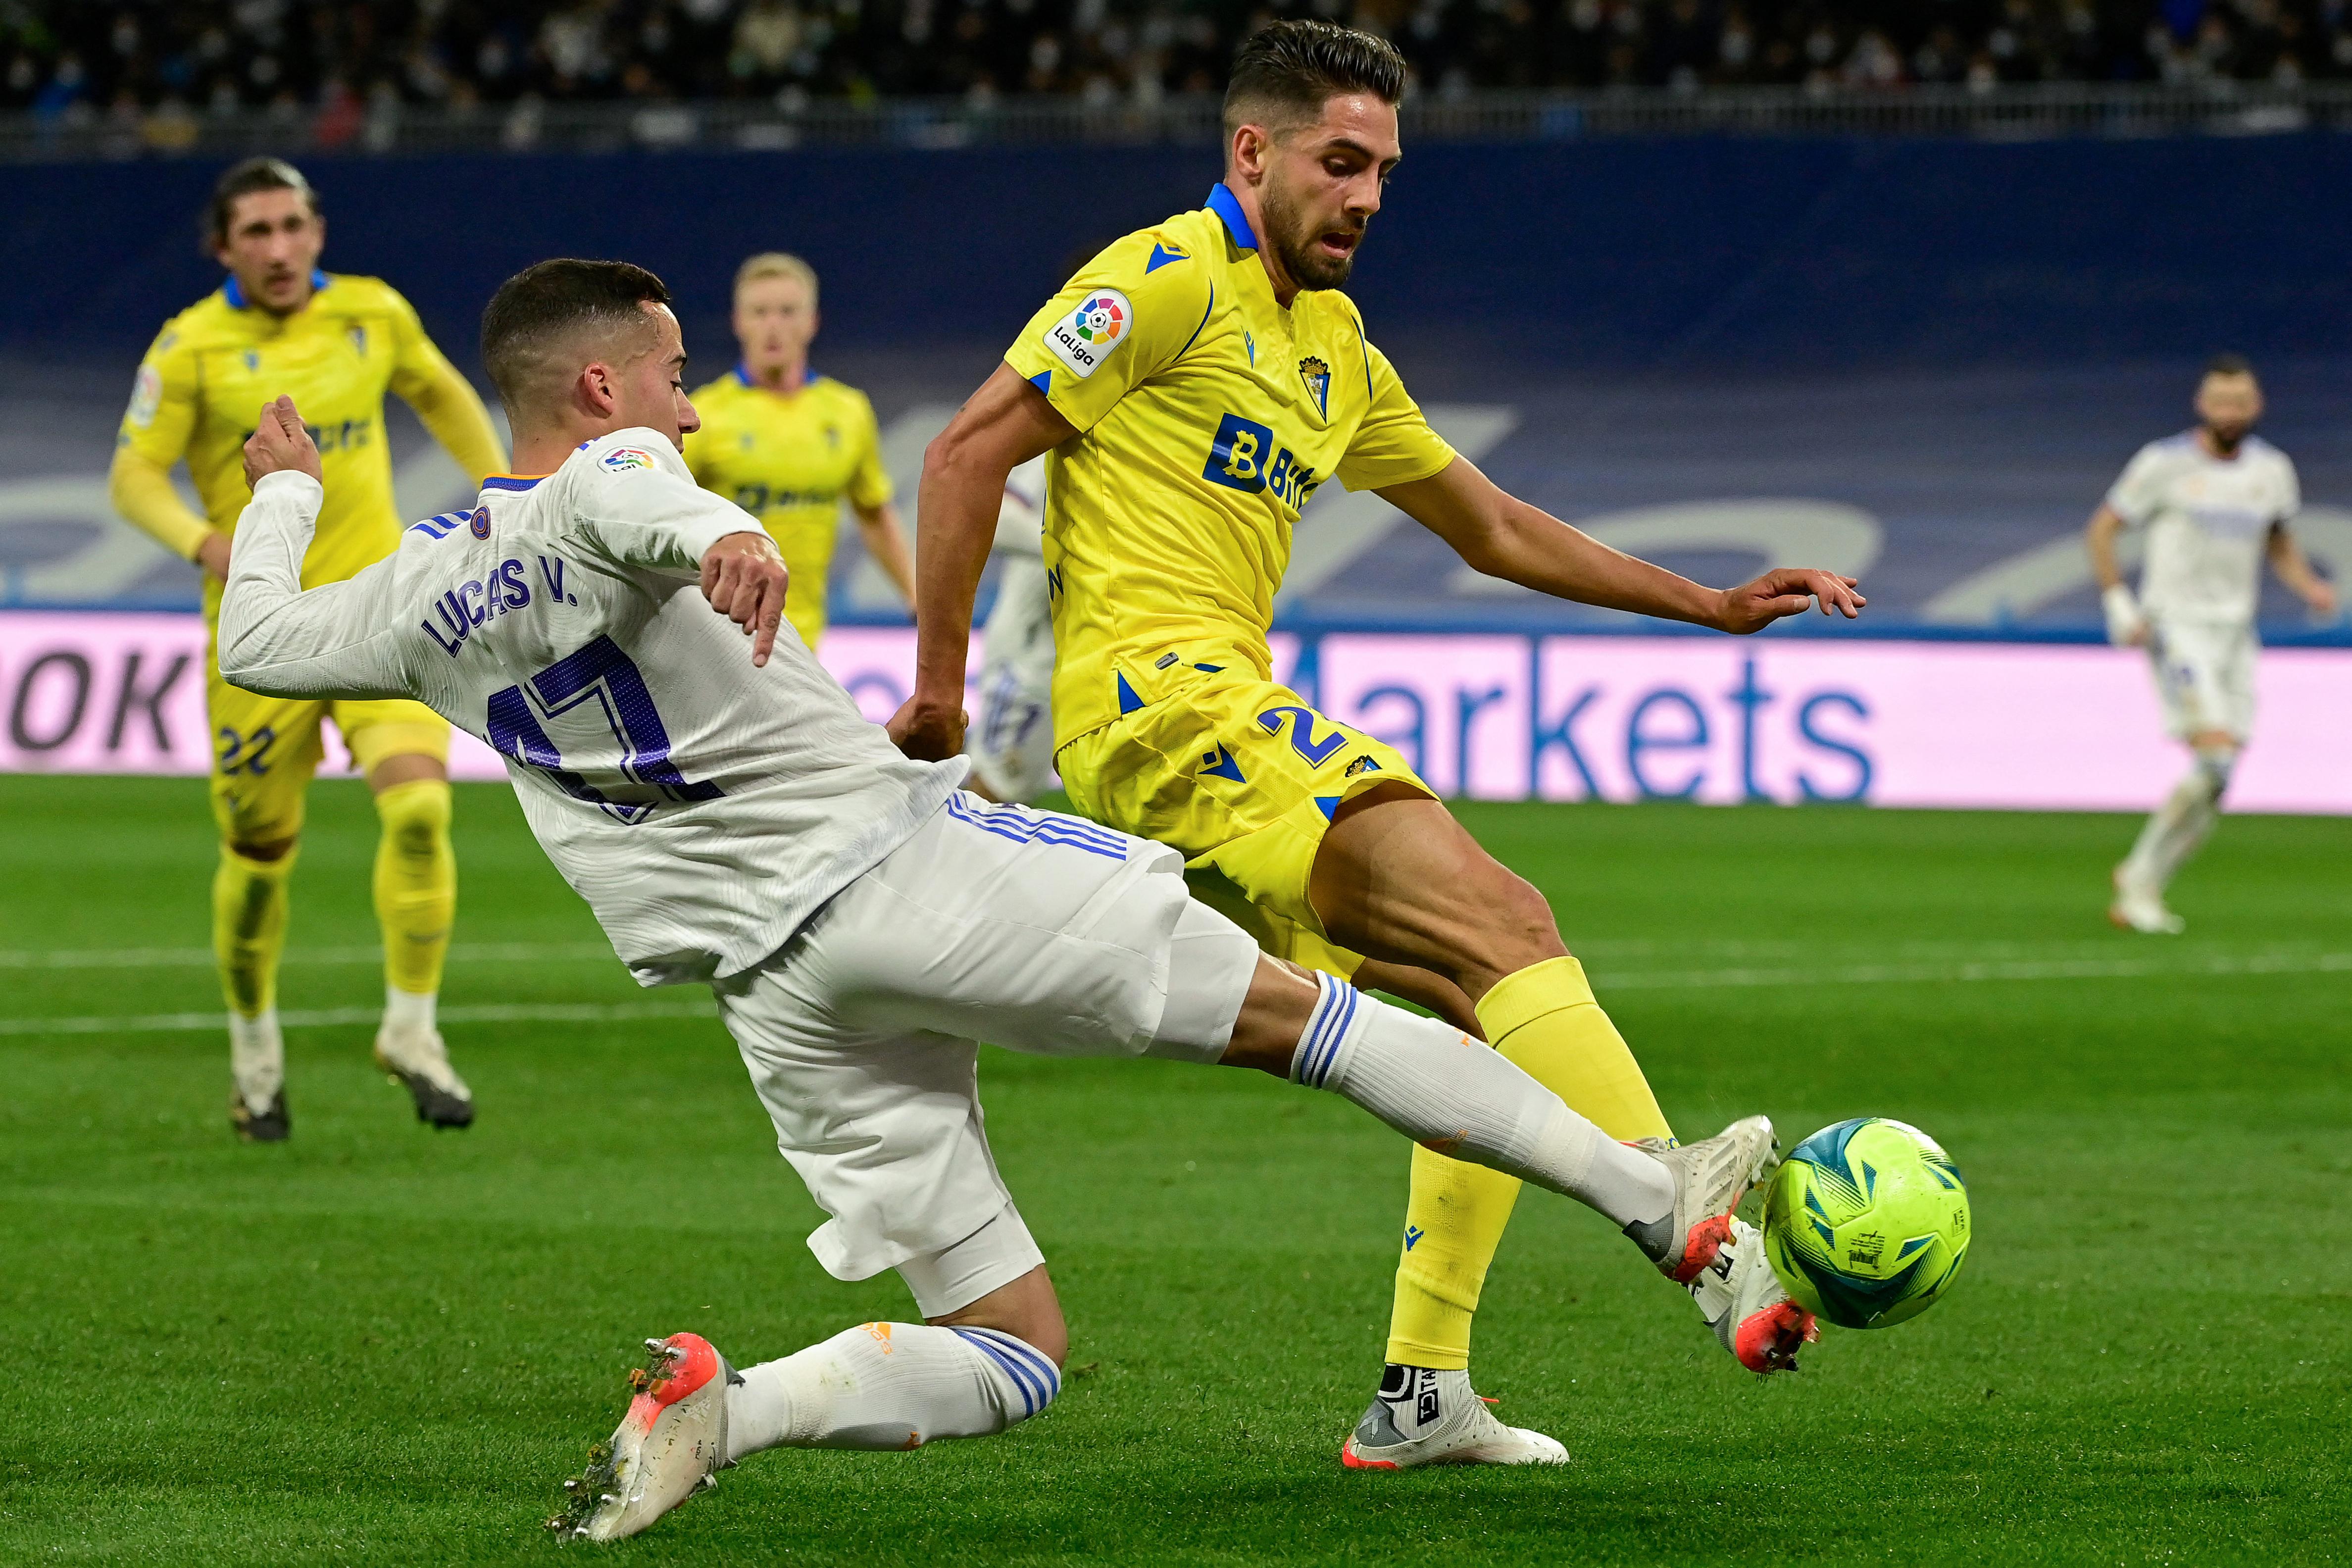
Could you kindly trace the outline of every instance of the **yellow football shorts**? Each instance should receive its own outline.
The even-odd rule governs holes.
[[[1127,833],[1171,846],[1186,857],[1196,895],[1234,918],[1270,953],[1344,977],[1352,975],[1362,957],[1332,943],[1307,899],[1313,862],[1337,808],[1350,796],[1382,783],[1401,783],[1433,795],[1396,749],[1315,711],[1298,693],[1244,670],[1207,673],[1065,745],[1055,761],[1078,812]]]
[[[222,835],[231,842],[266,844],[295,837],[303,824],[306,786],[326,754],[321,721],[331,718],[362,776],[388,757],[421,753],[446,763],[450,726],[429,708],[411,700],[322,701],[264,697],[230,685],[220,675],[216,661],[207,658],[207,701],[212,745],[210,799]]]

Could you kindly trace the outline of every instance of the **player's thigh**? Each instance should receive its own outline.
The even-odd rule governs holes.
[[[214,665],[208,669],[207,707],[212,745],[209,786],[211,806],[224,839],[233,845],[270,846],[298,837],[303,822],[307,786],[324,753],[320,728],[328,705],[318,701],[265,697],[228,684]]]
[[[2251,728],[2253,701],[2253,637],[2233,626],[2215,626],[2186,622],[2158,626],[2149,647],[2151,668],[2158,691],[2168,735],[2182,741],[2217,731],[2229,732],[2242,742]]]
[[[1258,907],[1319,939],[1328,936],[1307,887],[1318,849],[1337,813],[1350,798],[1387,782],[1427,795],[1428,790],[1395,749],[1313,710],[1297,693],[1272,682],[1211,679],[1193,684],[1072,742],[1058,758],[1075,805],[1101,821],[1176,848],[1195,869],[1214,869]]]
[[[329,704],[329,714],[349,750],[355,772],[371,778],[380,764],[394,757],[423,757],[439,764],[445,776],[450,745],[450,725],[425,704],[406,700],[341,700]]]
[[[1154,1055],[1210,1061],[1221,1051],[1258,959],[1255,946],[1228,922],[1192,907],[1177,855],[1066,814],[991,804],[960,792],[902,847],[831,900],[809,926],[805,953],[833,1007],[854,1026],[876,1031],[917,1029],[981,1039],[1013,1049],[1052,1055]]]
[[[986,1142],[977,1086],[977,1047],[971,1041],[918,1030],[877,1031],[858,1028],[842,1017],[817,975],[792,962],[790,948],[770,965],[713,986],[723,1018],[775,1128],[779,1148],[830,1220],[809,1238],[813,1252],[837,1279],[858,1279],[950,1248],[979,1231],[1012,1205]]]
[[[1441,802],[1416,791],[1391,789],[1358,797],[1323,839],[1313,870],[1311,892],[1325,926],[1336,941],[1382,960],[1432,971],[1475,997],[1505,974],[1565,954],[1556,922],[1541,893],[1485,850]]]

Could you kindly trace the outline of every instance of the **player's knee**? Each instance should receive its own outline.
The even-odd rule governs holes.
[[[1548,901],[1532,884],[1490,858],[1472,899],[1468,949],[1461,954],[1457,971],[1465,974],[1487,969],[1501,976],[1562,955],[1566,951]]]
[[[452,793],[446,782],[422,780],[391,786],[377,796],[376,801],[382,828],[392,848],[398,854],[422,858],[436,854],[445,841],[453,817]]]
[[[2238,749],[2233,745],[2206,743],[2195,748],[2196,768],[2212,800],[2218,803],[2229,787],[2238,755]]]

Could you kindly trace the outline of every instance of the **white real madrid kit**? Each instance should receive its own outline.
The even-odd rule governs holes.
[[[2147,530],[2139,599],[2150,625],[2149,652],[2170,735],[2180,739],[2209,731],[2225,731],[2242,743],[2251,731],[2254,707],[2255,619],[2261,570],[2271,528],[2289,522],[2301,507],[2295,468],[2284,453],[2258,437],[2246,437],[2233,458],[2210,455],[2193,431],[2149,443],[2136,454],[2107,495],[2107,503],[2128,525]]]
[[[907,760],[784,626],[767,666],[753,668],[742,633],[700,595],[698,565],[717,540],[760,525],[730,501],[698,489],[665,437],[633,428],[584,444],[551,477],[488,480],[475,510],[411,526],[395,554],[343,582],[300,594],[298,573],[322,491],[303,474],[265,476],[244,519],[219,643],[231,679],[265,693],[414,696],[502,753],[533,832],[642,984],[709,983],[791,1161],[830,1218],[809,1242],[828,1270],[847,1280],[899,1267],[928,1314],[947,1313],[1034,1268],[1041,1259],[990,1157],[977,1097],[975,1039],[1036,1053],[1154,1055],[1214,1062],[1224,1048],[1257,958],[1246,936],[1189,900],[1176,852],[1066,816],[988,805],[961,789],[967,763]]]

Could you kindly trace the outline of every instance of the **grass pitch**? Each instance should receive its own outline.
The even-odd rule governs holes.
[[[1377,1373],[1407,1166],[1402,1143],[1341,1102],[1236,1072],[987,1056],[982,1072],[996,1150],[1055,1271],[1076,1342],[1065,1396],[1005,1437],[900,1455],[762,1455],[613,1560],[820,1563],[2318,1561],[2352,1541],[2345,1455],[2352,1444],[2351,1094],[2352,822],[2232,818],[2176,889],[2189,937],[2126,939],[2100,921],[2105,874],[2132,829],[2117,817],[1473,805],[1473,830],[1543,888],[1685,1131],[1766,1109],[1790,1137],[1857,1112],[1901,1116],[1937,1133],[1973,1184],[1976,1249],[1953,1295],[1917,1322],[1876,1334],[1829,1332],[1799,1377],[1761,1384],[1735,1371],[1682,1300],[1592,1216],[1539,1193],[1523,1197],[1477,1331],[1481,1387],[1575,1455],[1565,1471],[1343,1474],[1335,1451]],[[460,790],[460,948],[445,994],[452,1050],[482,1107],[470,1132],[433,1134],[365,1059],[379,989],[366,889],[373,825],[356,784],[314,791],[281,1007],[320,1021],[289,1029],[292,1143],[248,1149],[228,1133],[224,1040],[173,1016],[217,1007],[204,946],[212,835],[194,782],[8,778],[0,962],[0,1288],[16,1357],[0,1454],[0,1561],[147,1563],[546,1562],[557,1483],[615,1420],[637,1339],[691,1327],[745,1363],[910,1307],[891,1278],[847,1288],[824,1277],[800,1240],[819,1217],[784,1164],[726,1037],[693,993],[638,993],[530,840],[503,787]]]

